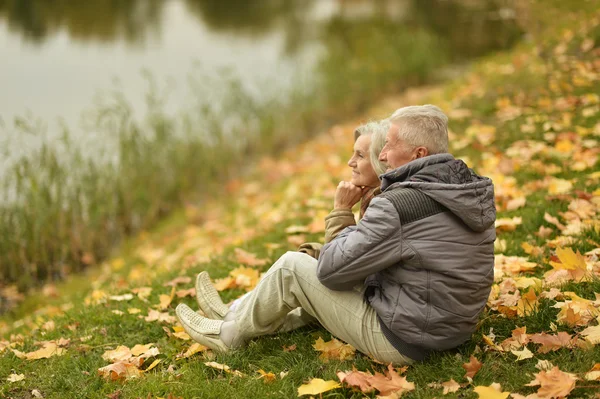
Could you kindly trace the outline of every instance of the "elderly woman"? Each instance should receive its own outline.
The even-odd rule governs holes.
[[[326,218],[325,242],[331,242],[344,228],[356,224],[352,208],[356,203],[360,202],[359,220],[363,215],[371,200],[379,189],[380,184],[379,175],[385,172],[386,165],[378,159],[379,154],[385,144],[385,137],[390,124],[383,121],[375,121],[359,126],[354,133],[354,141],[353,153],[347,164],[352,170],[352,176],[349,182],[341,181],[339,187],[348,185],[360,188],[362,195],[358,198],[335,198],[334,208]],[[196,299],[201,310],[209,319],[231,321],[235,316],[235,310],[252,292],[248,293],[234,301],[229,308],[221,300],[218,293],[212,284],[208,273],[204,271],[198,274],[196,281]],[[301,308],[297,308],[288,313],[284,322],[274,333],[290,331],[316,321],[316,319]],[[299,251],[318,259],[322,243],[306,243],[299,246]]]

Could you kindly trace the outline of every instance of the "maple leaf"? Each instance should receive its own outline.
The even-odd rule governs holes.
[[[518,225],[522,224],[522,217],[515,217],[511,218],[505,218],[497,219],[495,222],[495,227],[497,231],[514,231]]]
[[[480,399],[506,399],[510,394],[510,392],[502,392],[499,384],[492,384],[489,386],[476,386],[473,391],[478,394]]]
[[[138,356],[145,359],[146,358],[152,357],[156,356],[160,354],[159,349],[152,346],[154,346],[153,342],[145,345],[137,344],[132,348],[131,347],[131,352],[132,356]]]
[[[381,395],[385,396],[394,393],[400,395],[405,392],[416,389],[414,383],[407,381],[405,377],[401,376],[396,372],[391,364],[390,364],[385,375],[377,373],[370,379],[371,386],[378,390]]]
[[[584,336],[586,341],[587,341],[594,345],[600,343],[600,325],[596,326],[591,326],[586,328],[579,333]]]
[[[445,395],[449,393],[453,393],[458,391],[461,387],[459,383],[452,379],[450,380],[441,384],[443,388],[443,395]]]
[[[114,362],[131,358],[133,356],[130,349],[126,346],[120,345],[116,349],[107,351],[102,355],[102,359],[109,361]]]
[[[515,210],[524,206],[525,206],[526,202],[526,198],[523,196],[519,197],[517,197],[510,200],[506,203],[506,210],[508,211]]]
[[[550,181],[548,188],[548,191],[550,195],[564,194],[570,192],[573,187],[573,183],[570,181],[564,179],[552,178]]]
[[[163,294],[159,295],[159,303],[156,307],[160,310],[166,310],[170,305],[175,295],[175,286],[173,286],[170,295]]]
[[[551,351],[555,351],[561,348],[566,347],[570,347],[572,344],[572,336],[565,332],[560,332],[555,335],[551,335],[544,333],[539,333],[530,335],[530,341],[534,343],[542,345],[538,350],[539,353],[546,353]]]
[[[584,377],[586,380],[591,381],[600,381],[600,363],[596,363],[592,368],[592,369],[587,372]]]
[[[512,336],[504,340],[500,345],[503,349],[516,349],[525,345],[529,342],[529,337],[526,331],[526,327],[520,327],[522,328],[517,328],[512,331]]]
[[[309,395],[315,395],[335,389],[342,387],[340,384],[332,380],[325,381],[321,379],[315,378],[297,388],[298,396]]]
[[[236,261],[244,265],[253,267],[266,265],[269,261],[266,259],[259,259],[256,254],[245,251],[239,248],[235,248],[234,250]]]
[[[203,352],[209,349],[205,346],[198,343],[193,343],[185,352],[177,356],[177,358],[188,358],[192,356],[197,353]]]
[[[175,292],[175,294],[178,298],[182,298],[187,296],[194,297],[196,296],[196,289],[194,287],[187,289],[183,289]]]
[[[179,284],[188,284],[191,282],[191,278],[188,276],[179,276],[170,281],[163,284],[164,287],[169,286],[174,287]]]
[[[137,295],[139,299],[147,303],[147,299],[150,295],[152,291],[152,287],[140,287],[132,290],[133,293]]]
[[[532,287],[526,294],[522,295],[520,299],[517,304],[517,311],[519,316],[524,316],[528,315],[536,310],[538,306],[538,299]]]
[[[462,366],[466,371],[465,377],[468,378],[473,378],[475,374],[479,371],[482,366],[482,364],[475,356],[471,355],[470,358],[469,362],[463,364]]]
[[[561,223],[559,222],[557,218],[547,213],[544,214],[544,219],[545,221],[554,225],[560,229],[558,230],[564,230],[565,228],[565,226]],[[542,233],[542,229],[540,227],[540,234],[542,234]],[[543,233],[544,234],[546,234],[546,232]]]
[[[536,394],[541,398],[562,398],[567,396],[575,388],[575,384],[578,378],[573,374],[564,372],[559,369],[557,365],[549,371],[541,371],[535,375],[535,379],[525,386],[534,386],[541,385]]]
[[[320,336],[313,345],[313,348],[322,354],[318,357],[325,362],[327,362],[332,359],[337,360],[348,360],[353,358],[355,354],[355,349],[350,345],[342,342],[333,337],[331,341],[325,342]]]
[[[579,252],[575,253],[572,249],[567,247],[568,248],[556,248],[556,254],[561,262],[559,263],[551,261],[550,263],[554,268],[561,269],[573,270],[580,269],[587,269],[586,263],[584,258]]]
[[[239,377],[244,377],[245,375],[239,371],[235,370],[232,370],[229,366],[215,362],[205,362],[204,364],[209,367],[224,371],[227,373],[232,374]]]
[[[520,351],[516,350],[511,350],[511,354],[512,352],[517,357],[516,361],[519,361],[531,358],[533,357],[533,353],[526,347],[524,347],[523,350]]]
[[[260,278],[259,271],[255,269],[240,266],[230,272],[230,276],[235,279],[235,284],[237,287],[244,288],[248,291],[250,291],[256,287]]]
[[[43,347],[39,350],[27,353],[24,354],[25,359],[30,360],[36,360],[45,358],[49,358],[53,356],[60,356],[64,354],[65,350],[59,347],[56,342],[52,341],[43,342]]]
[[[218,279],[214,281],[214,286],[217,291],[222,291],[236,287],[235,279],[233,277],[229,276],[222,279]]]
[[[131,358],[131,359],[120,361],[98,369],[98,374],[103,376],[112,380],[128,379],[137,378],[142,375],[143,371],[138,368],[143,364],[143,359],[139,358]]]
[[[11,374],[5,379],[9,382],[16,382],[21,381],[25,379],[25,375],[23,374],[13,374],[15,373]]]
[[[153,321],[166,322],[172,324],[176,322],[176,317],[168,314],[170,313],[166,312],[162,313],[156,310],[150,309],[148,309],[148,314],[149,315],[144,318],[147,322]]]
[[[268,372],[268,373],[261,369],[259,369],[258,372],[260,375],[258,378],[263,380],[264,383],[269,383],[275,381],[276,377],[274,373],[270,372]]]
[[[336,373],[341,383],[345,383],[352,387],[357,387],[364,393],[370,392],[374,389],[371,385],[370,380],[373,376],[371,373],[359,371],[357,371],[354,367],[352,371],[340,372]]]

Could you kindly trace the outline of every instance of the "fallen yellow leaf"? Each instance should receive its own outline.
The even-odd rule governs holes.
[[[341,387],[341,385],[335,381],[331,380],[325,381],[321,379],[316,378],[312,379],[306,384],[301,385],[297,390],[298,392],[298,396],[309,395],[317,395],[330,390],[336,389]]]
[[[480,399],[506,399],[510,394],[510,392],[501,392],[499,384],[493,384],[489,386],[476,386],[473,391],[478,394]]]

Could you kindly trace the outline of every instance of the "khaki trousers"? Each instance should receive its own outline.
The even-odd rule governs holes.
[[[298,308],[310,316],[296,319],[295,328],[301,327],[300,319],[309,320],[315,319],[334,336],[350,344],[361,352],[385,364],[403,365],[412,364],[412,360],[402,355],[393,347],[382,333],[376,312],[363,299],[363,293],[361,287],[348,291],[334,291],[327,288],[318,281],[316,274],[317,260],[305,254],[297,252],[287,252],[271,267],[257,286],[236,308],[236,323],[240,333],[244,339],[275,333],[284,329],[289,322],[288,314]]]

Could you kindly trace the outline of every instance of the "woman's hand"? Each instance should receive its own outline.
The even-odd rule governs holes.
[[[334,202],[334,209],[346,209],[351,210],[354,205],[359,202],[363,194],[363,189],[349,182],[343,181],[338,184],[335,195]]]

